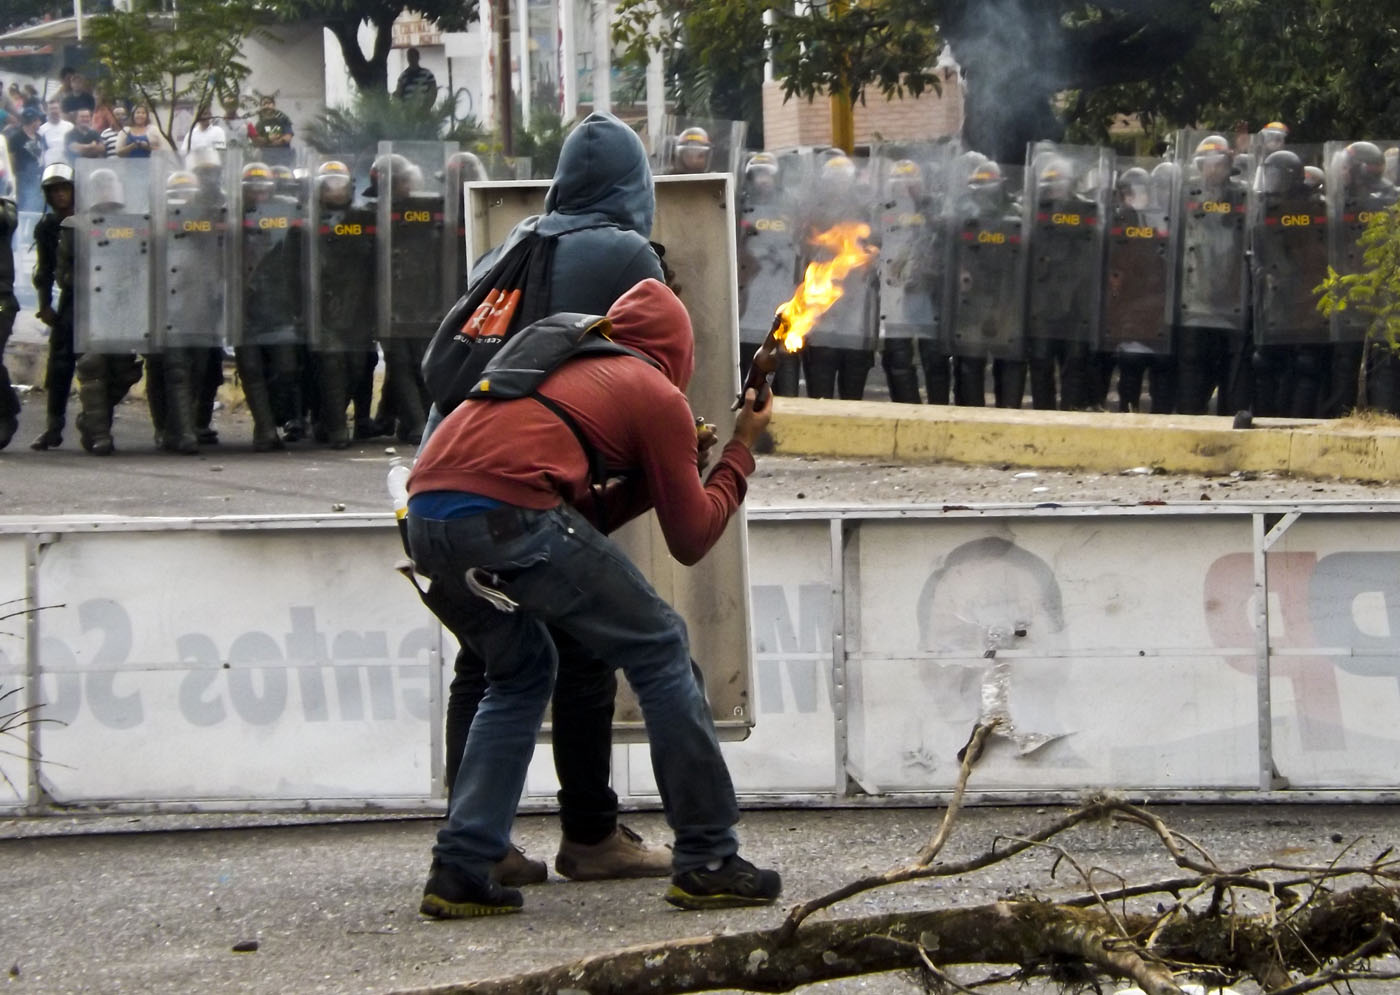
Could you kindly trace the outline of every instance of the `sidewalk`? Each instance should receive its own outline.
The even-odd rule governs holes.
[[[776,926],[787,904],[814,897],[862,874],[907,862],[932,835],[942,810],[880,809],[749,811],[740,827],[746,856],[782,870],[786,887],[780,908],[684,914],[663,903],[664,880],[575,884],[558,879],[525,889],[526,909],[520,915],[451,922],[427,921],[415,913],[437,823],[436,819],[316,820],[303,816],[182,815],[0,821],[0,873],[5,897],[0,916],[0,963],[9,973],[6,992],[51,994],[131,992],[160,995],[200,993],[383,993],[520,972],[630,945],[692,935]],[[1280,856],[1299,864],[1330,860],[1351,842],[1367,857],[1400,840],[1400,809],[1390,806],[1253,806],[1161,807],[1156,811],[1227,864]],[[1083,892],[1065,865],[1050,879],[1056,854],[1046,848],[966,878],[911,884],[860,895],[838,907],[838,915],[855,916],[904,908],[981,904],[1026,887],[1049,900]],[[1093,825],[1059,838],[1082,861],[1143,881],[1174,876],[1158,843],[1138,830]],[[1026,807],[965,809],[943,857],[955,861],[985,852],[999,835],[1023,835],[1060,817],[1064,809]],[[552,860],[558,840],[554,816],[525,816],[518,820],[515,837],[532,855]],[[901,976],[887,975],[824,985],[821,995],[893,995],[915,991]],[[670,838],[660,814],[643,812],[625,819],[653,842]],[[257,951],[236,953],[233,946],[257,940]]]

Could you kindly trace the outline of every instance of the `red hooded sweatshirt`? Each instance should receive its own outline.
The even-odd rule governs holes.
[[[699,561],[718,539],[746,494],[746,478],[755,469],[752,455],[742,443],[730,440],[706,482],[697,474],[697,437],[694,419],[684,392],[693,371],[693,330],[683,303],[663,283],[648,278],[627,291],[610,309],[611,339],[653,357],[661,369],[629,356],[590,357],[567,362],[545,380],[538,390],[568,412],[611,467],[624,467],[635,471],[607,490],[606,509],[613,527],[653,507],[672,555],[686,566]],[[435,491],[468,492],[524,508],[547,509],[566,501],[591,517],[587,460],[577,439],[559,417],[534,399],[462,402],[440,425],[417,460],[409,481],[410,495]]]

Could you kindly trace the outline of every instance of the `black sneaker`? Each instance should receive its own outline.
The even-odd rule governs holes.
[[[772,904],[781,895],[781,878],[777,871],[758,868],[736,854],[726,858],[719,869],[713,871],[702,868],[674,875],[671,886],[665,896],[667,902],[682,909],[695,910],[758,906]]]
[[[519,890],[502,886],[491,880],[479,882],[434,859],[419,910],[421,914],[435,918],[452,919],[497,915],[518,912],[523,906],[523,897]]]

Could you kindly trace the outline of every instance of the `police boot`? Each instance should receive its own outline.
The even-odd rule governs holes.
[[[326,353],[321,356],[319,385],[320,395],[320,422],[328,444],[335,449],[346,449],[350,442],[347,424],[348,389],[346,355],[342,353]]]
[[[397,415],[397,430],[395,434],[399,441],[417,445],[421,441],[426,415],[420,400],[419,391],[411,364],[391,362],[388,367],[386,387],[392,382],[392,393]]]
[[[146,379],[146,387],[145,391],[148,409],[156,447],[160,448],[163,444],[166,402],[164,358],[160,355],[150,354],[145,357]]]
[[[195,411],[197,386],[193,381],[192,368],[189,356],[168,354],[165,360],[165,389],[164,430],[162,436],[162,447],[168,451],[189,455],[199,453],[195,430]]]
[[[993,376],[996,406],[1001,408],[1018,409],[1022,407],[1027,375],[1027,363],[1019,360],[995,360],[993,370]]]
[[[37,451],[43,451],[59,447],[62,442],[62,432],[66,420],[61,416],[55,416],[51,414],[47,418],[45,430],[30,443],[30,449]]]
[[[286,448],[278,434],[276,418],[272,407],[270,394],[258,346],[248,346],[234,350],[239,377],[247,406],[253,422],[253,447],[256,452],[265,452]]]
[[[772,391],[776,396],[793,397],[798,396],[801,372],[801,364],[797,354],[791,353],[784,349],[779,352],[777,368],[774,373],[772,383]]]
[[[887,338],[884,343],[881,355],[891,402],[899,403],[918,404],[922,403],[917,374],[913,366],[914,343],[912,339],[904,338]]]
[[[966,357],[957,357],[954,361],[954,404],[961,406],[972,406],[981,407],[985,406],[985,394],[986,360],[982,358]]]
[[[111,432],[111,406],[106,382],[109,375],[108,365],[105,355],[88,353],[79,359],[76,370],[79,387],[78,392],[80,411],[75,420],[82,448],[96,455],[110,455],[114,448]]]
[[[13,438],[18,429],[20,408],[19,396],[7,382],[0,386],[0,449],[4,449]]]
[[[952,390],[951,356],[937,350],[935,341],[921,337],[918,341],[918,350],[921,364],[924,371],[928,403],[945,405],[949,403]]]
[[[1030,384],[1033,408],[1039,410],[1055,410],[1058,406],[1055,361],[1043,345],[1033,345],[1033,353],[1029,361]]]

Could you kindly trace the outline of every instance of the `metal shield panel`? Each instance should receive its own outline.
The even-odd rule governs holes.
[[[950,257],[948,266],[949,342],[952,354],[970,358],[1019,359],[1024,356],[1023,311],[1023,216],[1018,197],[1021,187],[1022,169],[961,157],[953,163],[947,209],[950,238]]]
[[[727,435],[728,412],[737,390],[737,315],[732,178],[713,175],[661,177],[656,180],[656,213],[651,238],[666,246],[666,260],[673,269],[696,333],[695,370],[688,391],[693,412],[718,424],[721,435]],[[696,567],[684,568],[670,556],[653,514],[647,514],[613,536],[661,595],[681,613],[688,623],[692,654],[705,676],[707,694],[721,738],[743,738],[753,721],[750,699],[751,674],[748,590],[747,538],[742,509],[711,552]],[[470,253],[474,258],[501,242],[517,221],[541,212],[548,181],[478,184],[468,189]],[[615,727],[620,737],[641,738],[644,734],[639,711],[629,692],[620,699]]]
[[[457,295],[458,276],[451,268],[458,260],[445,260],[443,246],[450,235],[444,195],[447,159],[458,150],[454,142],[380,142],[372,182],[377,211],[378,265],[378,324],[380,337],[430,338],[442,317]]]
[[[1098,341],[1103,250],[1109,171],[1106,149],[1037,143],[1028,150],[1024,200],[1027,242],[1026,337],[1093,343]]]
[[[872,228],[875,199],[869,159],[852,159],[833,149],[816,153],[804,153],[806,179],[801,196],[798,217],[799,257],[800,271],[804,272],[808,263],[830,261],[833,252],[817,243],[816,236],[841,224],[862,224]],[[842,285],[842,295],[817,321],[808,340],[818,346],[869,350],[875,347],[878,329],[877,290],[879,275],[878,264],[851,271]]]
[[[739,318],[739,339],[744,343],[761,344],[770,330],[777,308],[792,296],[800,279],[795,238],[795,215],[800,188],[791,169],[783,170],[780,161],[771,167],[749,165],[745,170],[739,194],[737,240]]]
[[[663,117],[661,133],[652,142],[652,166],[656,175],[685,175],[715,172],[725,172],[737,176],[743,163],[747,126],[746,122],[668,114]]]
[[[155,162],[149,159],[79,159],[75,163],[74,273],[76,349],[80,352],[122,353],[147,351],[151,348],[153,263],[151,194]]]
[[[158,265],[156,278],[155,341],[160,349],[220,346],[228,342],[233,235],[230,219],[229,193],[235,182],[226,163],[187,171],[168,160],[158,160],[162,195],[155,197]]]
[[[1363,250],[1358,243],[1361,235],[1376,213],[1395,205],[1398,195],[1393,168],[1400,155],[1400,140],[1374,140],[1353,142],[1329,142],[1324,147],[1328,212],[1329,263],[1336,272],[1343,275],[1361,272],[1364,266]],[[1330,331],[1333,341],[1359,343],[1365,335],[1370,318],[1354,306],[1333,312]]]
[[[1318,312],[1316,287],[1326,278],[1328,261],[1327,210],[1325,189],[1307,187],[1303,166],[1321,163],[1320,148],[1291,145],[1260,162],[1250,196],[1250,233],[1254,339],[1257,345],[1320,344],[1330,340],[1328,321]],[[1274,157],[1289,157],[1282,167]]]
[[[879,311],[882,335],[890,337],[917,337],[943,342],[946,338],[944,301],[948,247],[945,207],[950,146],[883,146],[876,151],[877,194],[875,236],[879,242]]]
[[[306,231],[306,204],[304,198],[278,189],[268,166],[259,159],[255,150],[229,149],[230,171],[241,180],[230,190],[231,212],[234,221],[234,271],[237,281],[230,289],[230,338],[234,345],[302,344],[306,341],[303,286]]]
[[[364,352],[371,349],[376,330],[376,208],[364,195],[364,187],[354,176],[354,155],[316,155],[307,161],[312,177],[312,193],[307,206],[308,237],[306,242],[305,311],[309,345],[314,352]]]
[[[1185,130],[1178,135],[1177,162],[1179,166],[1178,229],[1176,305],[1179,323],[1184,326],[1244,330],[1246,318],[1247,275],[1245,263],[1247,194],[1253,161],[1232,151],[1227,144],[1223,152],[1214,150],[1218,134]]]
[[[1118,157],[1115,163],[1115,174],[1106,244],[1102,341],[1104,350],[1165,355],[1171,350],[1171,313],[1168,305],[1171,262],[1171,224],[1176,212],[1170,209],[1174,166],[1156,160]]]

